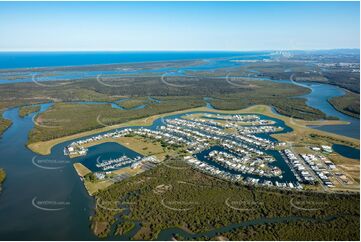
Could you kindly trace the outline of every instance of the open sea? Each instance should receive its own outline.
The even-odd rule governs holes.
[[[218,58],[228,58],[237,57],[237,59],[256,59],[269,58],[270,52],[242,52],[220,51],[140,51],[124,51],[122,52],[0,52],[0,69],[26,68],[39,67],[72,66],[92,65],[101,64],[133,63],[142,62],[188,60]]]

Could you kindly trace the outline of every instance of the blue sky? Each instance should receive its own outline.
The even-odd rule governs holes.
[[[154,2],[37,2],[0,2],[0,50],[102,50],[272,50],[307,49],[359,48],[360,25],[359,2]]]

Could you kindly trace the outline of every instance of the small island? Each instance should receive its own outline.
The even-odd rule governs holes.
[[[0,168],[0,193],[2,189],[2,185],[6,178],[6,174],[4,169],[2,168]]]

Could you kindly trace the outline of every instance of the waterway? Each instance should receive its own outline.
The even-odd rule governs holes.
[[[123,108],[125,107],[121,106],[121,102],[123,102],[132,99],[130,98],[122,98],[120,99],[112,102],[102,101],[83,101],[71,102],[69,103],[84,104],[92,105],[107,104],[111,104],[111,107],[116,109],[123,110],[139,110],[144,108],[147,107],[148,104],[144,104],[138,105],[134,107],[130,108]],[[151,102],[156,104],[161,102],[161,101],[152,97],[148,97],[148,100]]]
[[[87,193],[81,181],[71,165],[77,159],[71,160],[64,156],[62,149],[73,141],[68,141],[53,147],[49,156],[41,156],[34,153],[25,147],[28,133],[34,126],[32,119],[36,114],[46,111],[52,104],[41,104],[41,110],[37,113],[33,113],[21,119],[18,115],[18,108],[13,108],[4,112],[4,118],[12,120],[13,124],[3,135],[0,141],[0,153],[2,158],[0,164],[8,173],[7,179],[3,186],[3,190],[0,196],[0,234],[2,239],[15,240],[29,239],[40,240],[96,240],[90,229],[89,216],[93,213],[94,201]],[[120,145],[112,143],[106,143],[92,148],[87,156],[79,159],[87,165],[95,163],[97,157],[107,153],[109,157],[104,158],[115,158],[120,155],[125,154],[129,155],[129,150],[119,149]],[[161,119],[157,119],[150,128],[156,129],[163,124]],[[288,181],[294,180],[284,168],[284,179]],[[291,130],[280,122],[275,125],[285,127],[284,133]],[[168,118],[179,118],[182,114],[165,117]],[[277,159],[277,166],[283,165],[282,160]]]
[[[353,138],[358,139],[360,138],[360,119],[355,118],[344,114],[335,109],[328,101],[333,97],[341,96],[345,94],[345,90],[337,86],[326,84],[314,83],[308,82],[304,82],[288,80],[275,80],[267,78],[260,78],[262,79],[254,78],[258,80],[269,81],[280,83],[287,83],[296,85],[304,87],[310,89],[309,93],[298,97],[306,98],[306,104],[311,107],[320,110],[328,116],[337,118],[340,120],[350,123],[346,125],[336,125],[314,126],[309,126],[312,128]],[[276,112],[275,110],[272,111]]]
[[[360,159],[360,150],[352,147],[338,144],[334,144],[332,147],[333,150],[337,153],[345,157],[353,159]]]
[[[89,216],[93,213],[94,201],[87,193],[81,181],[72,166],[73,161],[80,161],[87,165],[95,163],[98,157],[113,158],[123,154],[129,155],[127,148],[119,149],[120,145],[113,143],[107,143],[96,146],[90,150],[88,155],[80,159],[71,160],[63,155],[63,148],[73,141],[67,141],[52,148],[51,155],[41,156],[34,153],[25,147],[28,133],[34,126],[32,119],[36,112],[23,118],[18,117],[18,107],[6,111],[3,117],[13,121],[13,125],[4,133],[0,141],[0,153],[2,158],[0,164],[7,172],[8,176],[0,196],[0,234],[2,239],[17,240],[31,239],[38,240],[96,240],[90,229]],[[157,119],[150,128],[156,129],[163,124],[163,119]],[[42,104],[39,113],[44,112],[53,104]],[[168,118],[179,118],[182,114],[165,117]],[[107,152],[107,157],[103,154]]]
[[[54,147],[49,156],[40,156],[27,149],[26,145],[29,132],[34,126],[32,119],[36,115],[47,110],[52,104],[41,104],[41,111],[29,115],[21,119],[18,114],[18,108],[9,109],[4,112],[3,117],[10,120],[14,123],[4,133],[0,139],[0,166],[6,170],[7,177],[0,195],[0,236],[2,240],[93,240],[98,239],[91,233],[89,218],[93,211],[95,201],[87,193],[81,181],[72,166],[74,161],[64,156],[62,149],[73,141],[65,142]],[[344,91],[340,87],[324,84],[297,83],[301,85],[306,85],[312,92],[304,96],[307,100],[307,104],[322,111],[329,116],[335,116],[343,120],[349,121],[351,125],[343,125],[316,127],[315,128],[359,139],[359,120],[343,114],[334,109],[327,101],[330,97],[343,95]],[[110,155],[105,159],[128,153],[126,149],[119,149],[120,145],[111,142],[91,148],[89,155],[79,159],[87,165],[93,164],[98,156],[102,156],[105,151]],[[350,156],[355,157],[360,151],[338,146],[334,146],[335,151],[346,157]],[[174,232],[183,233],[178,230],[170,229],[163,231],[160,235],[159,239],[169,239]],[[155,129],[162,124],[162,119],[157,119],[151,127]],[[288,176],[287,170],[281,167],[285,172],[284,179],[288,181],[293,180],[292,176]],[[113,108],[122,108],[119,102],[115,102]],[[212,108],[209,99],[205,98],[208,107]],[[84,102],[84,104],[99,104],[99,102]],[[283,166],[282,161],[277,160],[277,166]],[[191,235],[181,234],[186,238]],[[138,227],[130,232],[134,233]],[[136,107],[140,109],[146,106]],[[179,116],[167,117],[174,118]]]
[[[4,114],[5,118],[12,120],[13,124],[2,136],[0,140],[0,167],[4,168],[7,173],[7,177],[0,195],[0,236],[2,240],[67,240],[71,239],[78,240],[90,240],[97,239],[90,232],[89,225],[90,227],[89,216],[93,212],[94,203],[93,199],[89,197],[83,185],[71,164],[67,158],[56,153],[49,156],[38,156],[25,147],[27,140],[29,131],[33,128],[34,124],[32,120],[34,113],[21,119],[18,115],[18,108],[8,109]],[[37,167],[33,164],[33,160],[38,161],[43,160],[39,164],[56,167],[62,167],[59,169],[45,169]],[[51,104],[42,104],[40,112],[43,112],[51,106]],[[36,208],[34,204],[42,207],[43,209]],[[47,209],[60,209],[58,210],[45,210]]]
[[[194,240],[206,237],[207,238],[213,238],[223,233],[229,232],[235,229],[241,228],[245,228],[250,226],[267,224],[284,223],[294,222],[301,221],[316,221],[318,220],[307,217],[289,216],[291,217],[264,218],[232,224],[228,226],[217,228],[204,232],[196,234],[190,233],[180,228],[175,227],[166,229],[160,232],[157,239],[163,241],[172,240],[176,235],[180,237],[184,240]],[[322,221],[327,221],[335,219],[333,216],[329,216]]]
[[[313,127],[319,130],[325,131],[358,139],[360,138],[360,119],[355,118],[344,114],[336,110],[336,109],[327,101],[333,97],[343,96],[345,94],[345,90],[339,87],[333,85],[316,83],[304,82],[291,82],[293,83],[310,89],[312,91],[310,93],[300,97],[307,98],[306,104],[309,106],[319,110],[326,114],[328,116],[336,117],[341,120],[351,123],[347,125],[335,125],[319,126]]]

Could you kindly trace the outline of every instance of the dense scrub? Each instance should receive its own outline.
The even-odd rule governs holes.
[[[116,124],[153,115],[203,106],[205,105],[204,96],[194,96],[180,95],[170,96],[163,93],[162,88],[170,88],[165,84],[156,86],[154,91],[149,91],[149,94],[159,94],[157,95],[151,95],[162,102],[157,103],[147,98],[149,96],[136,96],[127,101],[120,102],[120,105],[124,105],[130,108],[143,103],[147,107],[137,110],[122,110],[111,108],[111,104],[104,104],[90,105],[71,103],[57,103],[47,111],[37,118],[39,124],[30,132],[30,143],[38,141],[43,141],[76,133],[102,127],[106,125]],[[198,87],[198,91],[193,90],[195,87],[185,87],[191,93],[219,93],[211,95],[211,104],[218,109],[241,109],[252,105],[259,104],[273,105],[276,109],[280,113],[299,118],[308,119],[315,119],[326,118],[322,112],[309,107],[305,104],[305,100],[292,97],[306,93],[308,89],[287,84],[281,84],[259,81],[252,82],[252,83],[241,81],[242,87],[234,86],[235,83],[228,83],[220,85],[215,82],[208,87],[212,89],[207,91],[207,87],[209,83],[205,83],[205,88]],[[134,93],[142,93],[146,92],[148,84],[144,84],[143,88],[137,88],[131,87]],[[117,92],[116,94],[121,95],[125,93],[123,89],[112,88]],[[175,91],[180,88],[175,88],[171,89],[178,94],[184,93]],[[211,85],[219,85],[223,87],[219,89]],[[218,94],[223,91],[227,92],[223,94]],[[150,84],[149,88],[153,90],[153,88]]]
[[[234,224],[261,219],[280,218],[287,221],[270,223],[271,225],[248,226],[246,230],[241,228],[218,233],[234,240],[251,239],[280,239],[315,240],[323,238],[330,240],[336,239],[357,240],[359,235],[357,231],[359,224],[359,195],[335,194],[273,190],[269,190],[265,188],[247,187],[216,179],[180,165],[180,161],[171,159],[167,161],[167,166],[161,165],[154,169],[116,184],[101,192],[96,195],[97,200],[109,207],[97,206],[96,213],[92,219],[93,227],[97,224],[107,224],[103,231],[97,231],[99,235],[103,237],[109,235],[111,225],[117,221],[113,217],[119,213],[126,222],[139,221],[142,226],[133,239],[146,240],[158,238],[159,232],[167,228],[178,227],[190,233],[197,233],[210,231]],[[127,216],[113,209],[128,203],[131,213]],[[274,226],[274,229],[265,231],[264,227]],[[161,185],[166,185],[167,189],[157,190]],[[197,235],[192,235],[190,239],[200,239]],[[262,229],[265,233],[256,233]],[[245,238],[245,233],[251,237]],[[211,239],[202,236],[201,239]],[[350,228],[344,228],[348,224]]]
[[[36,106],[23,106],[19,108],[19,115],[20,117],[24,117],[32,113],[37,112],[40,110],[40,106],[38,105]]]
[[[110,104],[100,104],[94,105],[67,103],[57,103],[48,110],[35,119],[37,124],[30,133],[29,138],[30,143],[39,141],[43,141],[65,136],[81,132],[103,127],[107,125],[117,124],[158,114],[187,109],[196,107],[203,106],[204,102],[202,98],[193,97],[189,97],[186,99],[181,99],[165,101],[155,104],[155,103],[147,105],[144,109],[138,110],[122,110],[112,108]]]
[[[347,92],[344,96],[334,97],[329,100],[330,104],[331,104],[339,111],[348,115],[358,118],[360,117],[360,95],[351,92]]]

